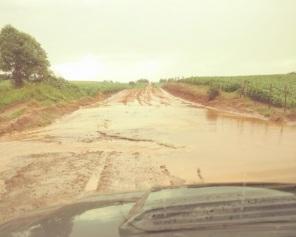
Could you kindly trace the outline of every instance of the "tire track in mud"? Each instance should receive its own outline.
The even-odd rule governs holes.
[[[104,167],[100,175],[97,187],[97,191],[100,193],[111,193],[119,190],[123,191],[142,190],[146,190],[152,187],[158,186],[179,185],[186,183],[184,180],[174,176],[168,170],[165,165],[161,165],[157,163],[151,163],[150,157],[145,155],[138,152],[135,152],[131,154],[127,154],[119,152],[112,152],[106,157]]]
[[[166,96],[165,96],[163,91],[161,90],[163,89],[153,87],[152,90],[152,94],[158,98],[159,98],[161,104],[166,105],[166,106],[171,105],[171,100]]]
[[[142,103],[143,104],[145,104],[149,106],[153,105],[151,103],[152,99],[151,92],[151,86],[147,87],[145,87],[145,89],[140,91],[139,98]]]
[[[112,96],[108,101],[107,99],[106,104],[111,104],[115,102],[118,102],[127,105],[130,103],[137,103],[142,106],[152,106],[156,104],[169,105],[170,105],[170,100],[165,96],[163,91],[159,88],[150,85],[144,88],[137,88],[126,90],[122,92],[118,95],[115,95],[112,99]]]
[[[60,204],[79,196],[83,193],[88,182],[96,168],[102,164],[102,151],[88,152],[78,154],[72,153],[44,153],[31,155],[18,158],[26,161],[17,166],[0,173],[0,179],[4,179],[4,187],[5,192],[0,195],[0,207],[1,213],[5,213],[4,216],[0,214],[0,222],[1,222],[30,210],[55,204]]]
[[[138,90],[136,89],[131,89],[127,91],[126,92],[123,96],[124,97],[120,98],[119,102],[124,103],[122,104],[126,105],[130,102],[134,101],[138,92]]]
[[[138,102],[142,107],[143,105],[142,101],[140,97],[142,92],[140,89],[138,92],[137,90],[136,97],[136,98]]]
[[[113,166],[112,157],[113,157],[117,154],[116,152],[112,152],[106,157],[102,171],[100,174],[96,190],[100,192],[106,192],[111,185],[112,179],[112,175],[115,175],[113,174],[112,173]]]

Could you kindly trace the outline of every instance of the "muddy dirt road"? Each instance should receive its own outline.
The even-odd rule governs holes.
[[[257,120],[228,115],[202,108],[175,97],[158,88],[147,87],[142,89],[125,90],[100,103],[79,110],[44,128],[0,139],[0,223],[34,209],[67,202],[79,198],[92,192],[105,193],[147,189],[159,185],[176,185],[187,183],[237,181],[296,181],[296,129],[292,127],[282,127]]]

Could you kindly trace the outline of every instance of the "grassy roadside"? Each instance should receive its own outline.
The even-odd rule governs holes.
[[[203,86],[209,86],[219,88],[220,91],[229,92],[237,92],[256,101],[270,104],[279,107],[292,108],[296,108],[296,73],[290,73],[288,74],[262,75],[246,76],[220,77],[195,77],[185,78],[177,81],[184,83],[192,85]]]
[[[233,112],[243,114],[250,116],[273,121],[290,123],[294,124],[296,121],[296,108],[288,108],[284,113],[284,109],[276,106],[267,104],[253,99],[247,96],[241,96],[240,92],[238,91],[227,92],[223,90],[219,89],[218,95],[213,99],[209,99],[209,91],[212,86],[204,84],[200,85],[188,83],[180,82],[170,82],[168,83],[163,83],[161,87],[169,92],[174,95],[206,106],[218,109],[224,111],[229,112]]]
[[[77,109],[81,106],[93,103],[106,97],[111,94],[130,87],[132,86],[124,83],[102,82],[71,82],[60,79],[52,78],[51,79],[40,83],[26,83],[23,88],[15,89],[8,80],[0,80],[0,135],[15,131],[20,131],[28,128],[32,128],[49,124],[55,119],[67,113],[69,113]]]
[[[85,96],[85,93],[77,87],[66,81],[57,79],[53,79],[40,83],[28,83],[23,87],[18,89],[14,88],[8,80],[0,81],[0,111],[5,110],[7,107],[12,106],[18,103],[24,103],[28,102],[33,101],[41,105],[47,106],[53,104],[75,100]]]

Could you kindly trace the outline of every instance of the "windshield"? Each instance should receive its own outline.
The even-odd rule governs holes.
[[[156,187],[183,187],[187,185],[234,184],[241,186],[251,183],[271,183],[292,184],[296,182],[296,54],[295,1],[287,0],[258,1],[252,0],[233,1],[229,0],[213,1],[185,0],[161,1],[111,0],[67,1],[47,0],[43,1],[31,0],[25,1],[1,0],[0,8],[0,225],[47,208],[64,206],[93,195],[99,197],[109,194],[132,193],[140,192],[134,202],[144,193]],[[163,205],[173,202],[176,192],[168,192],[171,196],[162,197]],[[124,203],[126,214],[135,203]],[[185,191],[182,195],[193,198]]]

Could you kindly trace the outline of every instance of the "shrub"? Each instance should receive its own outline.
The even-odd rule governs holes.
[[[207,92],[208,98],[208,100],[214,100],[218,95],[219,97],[220,92],[218,88],[214,86],[210,86]]]

